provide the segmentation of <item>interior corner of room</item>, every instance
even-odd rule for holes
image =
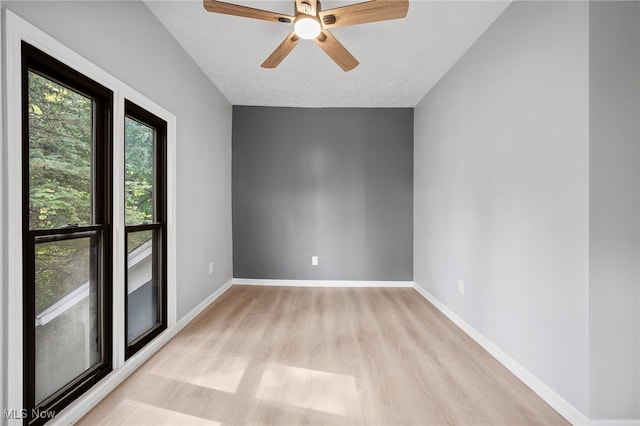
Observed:
[[[163,121],[169,129],[165,179],[166,221],[167,258],[152,261],[168,265],[166,327],[136,354],[126,355],[127,340],[113,342],[113,370],[58,414],[58,422],[75,423],[190,323],[235,286],[250,285],[289,287],[338,287],[353,299],[352,287],[413,287],[400,293],[407,307],[424,298],[571,424],[632,426],[640,423],[640,11],[640,1],[410,1],[408,19],[335,30],[361,63],[345,74],[314,45],[300,45],[276,70],[261,70],[260,63],[288,31],[270,27],[270,23],[207,15],[200,1],[1,1],[0,41],[2,47],[0,123],[2,139],[0,185],[1,363],[0,409],[4,424],[20,424],[24,394],[23,351],[23,185],[20,95],[20,42],[25,42],[102,83],[114,96],[113,117],[129,117],[144,128]],[[124,339],[125,262],[152,262],[150,243],[114,260],[113,332]],[[114,143],[114,206],[125,205],[125,146]],[[272,364],[263,373],[275,377],[308,377],[352,385],[338,373],[319,376],[299,367],[286,368]],[[404,34],[412,43],[438,46],[438,70],[425,53],[410,59],[396,38],[380,36],[386,29],[395,37]],[[125,254],[126,214],[114,211],[114,253]],[[126,109],[125,99],[144,106],[158,122]],[[291,2],[230,2],[286,10]],[[114,123],[114,141],[125,135],[125,124]],[[153,230],[146,217],[130,232]],[[443,34],[421,33],[425,21]],[[186,22],[198,28],[219,22],[198,36]]]

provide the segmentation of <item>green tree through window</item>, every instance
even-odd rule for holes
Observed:
[[[72,224],[90,224],[92,217],[91,193],[92,185],[91,167],[92,151],[92,117],[93,111],[91,99],[56,83],[33,72],[29,72],[29,123],[30,199],[29,220],[31,229],[43,229],[56,228]]]
[[[154,161],[154,129],[131,118],[125,117],[125,150],[126,154],[125,161],[125,221],[127,225],[145,223],[150,223],[154,221],[153,213]]]
[[[113,92],[26,43],[22,43],[22,53],[23,191],[25,206],[23,213],[23,282],[24,390],[23,401],[29,425],[43,423],[42,419],[34,417],[34,409],[58,411],[111,371],[112,339],[111,325],[112,263],[112,140],[111,136]]]

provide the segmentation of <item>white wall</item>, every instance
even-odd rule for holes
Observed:
[[[4,284],[6,256],[5,218],[4,205],[0,205],[0,282],[2,285],[0,288],[0,318],[5,325],[6,321],[5,295],[6,287]],[[5,377],[6,343],[7,339],[6,326],[0,327],[0,412],[4,412],[5,406],[5,398],[7,382]],[[0,66],[0,164],[4,165],[5,130],[3,121],[5,96],[4,95],[4,71],[3,66]],[[5,183],[4,166],[0,172],[0,203],[4,203],[5,192],[4,187]],[[4,58],[3,50],[4,48],[4,35],[3,20],[0,13],[0,58]],[[3,5],[2,0],[0,0],[0,12]]]
[[[4,2],[3,6],[23,18],[176,115],[177,123],[177,318],[181,318],[229,280],[232,276],[231,217],[231,127],[232,107],[142,2],[98,2],[94,1],[48,2],[29,2]],[[214,261],[214,274],[209,276],[208,267],[210,261]]]
[[[640,419],[640,139],[640,2],[519,2],[512,4],[434,89],[420,102],[415,113],[415,281],[591,420]],[[466,295],[457,295],[457,279],[466,280]]]
[[[640,273],[638,260],[640,256],[640,126],[640,2],[607,2],[591,2],[590,9],[590,176],[590,201],[589,205],[590,259],[589,297],[590,321],[590,380],[591,418],[640,418]]]
[[[584,414],[589,412],[588,272],[589,120],[589,14],[587,2],[514,2],[415,108],[414,189],[414,278],[416,282]],[[465,296],[457,294],[457,280],[465,280]]]

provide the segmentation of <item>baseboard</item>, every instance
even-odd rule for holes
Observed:
[[[113,372],[83,396],[61,412],[48,424],[57,425],[72,425],[79,420],[180,331],[199,314],[229,289],[233,285],[288,286],[313,287],[412,287],[487,351],[546,402],[574,425],[603,426],[640,426],[640,420],[590,420],[525,368],[462,319],[422,287],[407,281],[349,281],[317,280],[271,280],[234,278],[225,284],[177,322],[175,327],[165,332],[127,361],[125,365]]]
[[[232,280],[234,285],[276,286],[299,287],[413,287],[413,281],[368,281],[346,280],[288,280],[266,279],[257,279],[235,278]]]
[[[634,420],[599,420],[593,419],[589,422],[589,426],[640,426],[640,419]]]
[[[167,330],[129,359],[121,368],[113,371],[99,383],[77,400],[62,411],[48,424],[55,425],[72,425],[78,421],[137,369],[176,335],[181,330],[199,314],[232,286],[232,280],[230,280],[177,322],[175,327]]]
[[[531,389],[568,421],[574,425],[589,425],[594,424],[576,408],[559,395],[538,378],[461,318],[426,290],[415,283],[414,285],[415,290],[431,303],[456,325],[474,340]],[[633,424],[623,423],[618,426],[635,426],[638,424]],[[614,423],[598,423],[598,426],[610,425]]]
[[[187,314],[178,321],[176,327],[176,333],[181,330],[206,308],[228,290],[233,284],[233,278],[227,282],[215,292],[202,302],[193,309]]]

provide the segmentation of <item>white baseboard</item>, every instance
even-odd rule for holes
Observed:
[[[589,419],[576,408],[559,395],[533,374],[470,325],[423,288],[414,283],[415,290],[431,303],[446,316],[457,326],[474,340],[502,364],[568,421],[574,425],[589,425],[593,424]],[[633,424],[622,424],[614,423],[618,426],[630,426]],[[599,426],[609,425],[611,423],[598,423]]]
[[[324,287],[412,287],[487,351],[546,402],[574,425],[603,426],[640,426],[640,420],[599,420],[589,419],[534,375],[462,319],[426,290],[410,281],[344,281],[322,280],[296,280],[242,279],[235,278],[230,280],[186,315],[178,321],[175,327],[165,332],[127,361],[123,367],[113,372],[83,396],[58,414],[49,424],[56,425],[72,425],[84,416],[110,392],[114,389],[206,308],[223,294],[233,285]]]
[[[311,287],[397,287],[413,287],[413,281],[368,281],[346,280],[289,280],[267,279],[255,279],[235,278],[232,280],[234,285],[276,286]]]
[[[100,382],[78,399],[59,413],[49,424],[54,425],[71,425],[77,422],[85,415],[96,405],[162,347],[199,314],[232,286],[232,280],[229,281],[178,321],[174,327],[166,330],[150,343],[134,355],[119,369],[113,371]]]
[[[176,327],[176,333],[181,330],[189,323],[206,308],[228,290],[233,284],[233,278],[227,282],[215,292],[193,309],[187,314],[178,321]]]

